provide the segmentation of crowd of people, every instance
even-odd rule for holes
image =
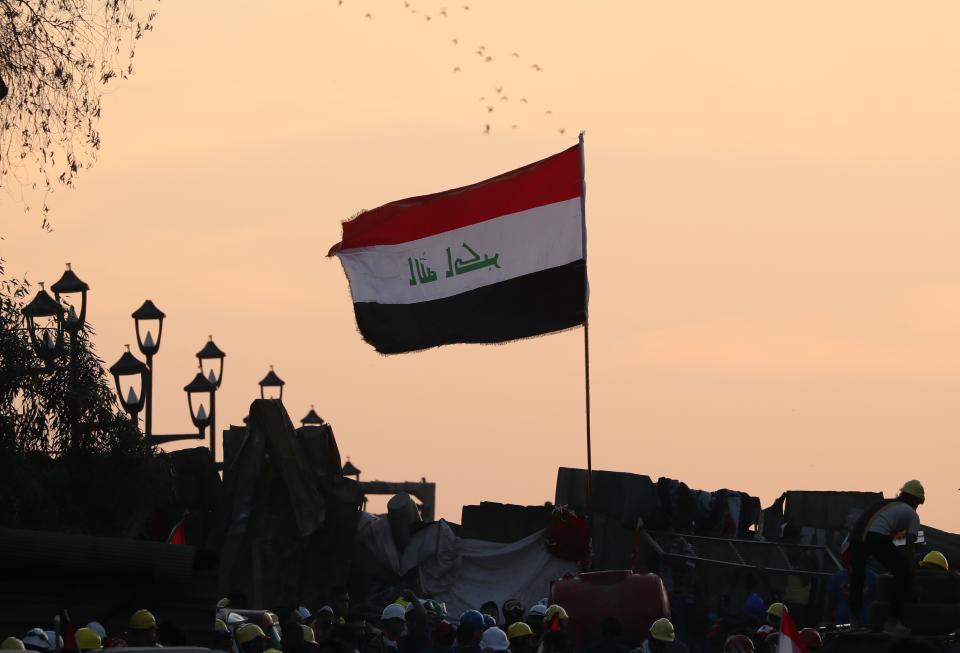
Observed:
[[[499,605],[492,600],[458,615],[448,615],[446,606],[433,598],[420,598],[407,589],[383,608],[378,619],[365,619],[352,612],[346,587],[332,589],[329,603],[313,611],[302,606],[284,614],[282,621],[275,612],[249,609],[226,598],[218,602],[214,625],[204,642],[190,642],[228,653],[570,653],[575,649],[584,653],[630,653],[623,639],[624,624],[612,616],[602,620],[595,641],[572,641],[568,610],[545,599],[527,607],[516,598]],[[911,558],[920,523],[915,509],[924,501],[923,487],[915,480],[904,485],[899,495],[867,510],[853,529],[843,558],[845,568],[828,583],[828,612],[837,615],[829,623],[849,623],[855,629],[864,615],[865,602],[876,591],[876,575],[866,569],[867,560],[874,557],[895,576],[895,592],[886,631],[899,634],[907,630],[900,621],[900,607],[911,598],[915,565]],[[110,633],[96,620],[76,630],[58,625],[53,631],[35,627],[21,637],[9,637],[0,644],[0,651],[17,651],[85,653],[102,649],[185,645],[183,634],[168,624],[160,624],[148,609],[133,612],[123,633]],[[792,630],[794,620],[784,602],[768,602],[754,592],[728,622],[719,618],[706,638],[714,643],[710,650],[726,653],[768,653],[778,651],[787,622]],[[682,653],[689,650],[669,618],[659,618],[650,625],[638,653]],[[793,634],[807,651],[817,651],[824,645],[821,632],[808,626]],[[919,567],[949,573],[947,558],[934,550],[923,557]],[[895,538],[904,538],[906,547],[894,547]]]

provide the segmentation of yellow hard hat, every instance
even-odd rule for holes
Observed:
[[[91,629],[86,627],[81,627],[75,633],[75,639],[80,650],[84,651],[102,648],[102,644],[101,639],[98,633]]]
[[[6,638],[0,645],[0,650],[22,651],[26,651],[24,644],[20,639],[11,636]]]
[[[557,615],[561,621],[567,621],[569,618],[567,613],[561,605],[554,604],[549,606],[544,614],[544,623],[549,623]]]
[[[675,639],[675,630],[673,624],[667,618],[660,618],[652,624],[649,632],[653,639],[665,642],[673,642]]]
[[[246,644],[258,638],[265,638],[266,636],[263,630],[255,624],[250,623],[246,623],[237,630],[235,635],[237,643],[241,645]]]
[[[783,613],[787,607],[781,602],[776,602],[771,604],[768,608],[767,613],[768,616],[778,619],[782,618]]]
[[[300,624],[303,631],[303,641],[313,644],[317,644],[314,631],[310,626],[304,624]]]
[[[945,571],[949,571],[949,564],[945,556],[940,551],[931,551],[925,555],[920,564],[920,567],[935,566],[940,568]]]
[[[129,628],[133,630],[149,630],[157,627],[157,623],[153,614],[144,608],[135,612],[131,617],[129,624]]]
[[[221,619],[217,618],[215,621],[215,632],[219,633],[223,633],[230,632],[225,622]]]
[[[925,493],[924,488],[920,481],[916,480],[908,480],[903,486],[900,491],[902,494],[906,494],[917,498],[920,504],[923,504],[925,500]]]
[[[533,631],[527,623],[523,622],[517,622],[510,625],[507,630],[507,637],[512,640],[516,638],[533,635]]]

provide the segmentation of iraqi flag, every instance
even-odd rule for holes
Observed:
[[[583,139],[580,144],[543,160],[475,184],[430,195],[399,200],[365,212],[344,223],[342,241],[332,247],[328,255],[340,258],[350,285],[358,327],[364,339],[383,354],[408,352],[453,343],[497,343],[559,331],[585,323],[587,311],[587,288],[585,230],[583,203]]]
[[[779,642],[775,653],[808,653],[806,646],[804,645],[788,610],[785,609],[782,614],[781,621],[781,628],[779,636]]]

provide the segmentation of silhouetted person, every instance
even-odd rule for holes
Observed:
[[[619,619],[612,617],[607,617],[602,621],[600,626],[601,632],[601,641],[594,646],[588,649],[588,653],[627,653],[631,650],[622,643],[622,624]]]

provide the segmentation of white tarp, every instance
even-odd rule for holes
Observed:
[[[455,621],[466,609],[478,609],[485,601],[495,601],[500,607],[507,599],[518,598],[524,606],[530,606],[549,595],[550,582],[568,573],[578,574],[577,563],[554,558],[545,548],[542,530],[516,542],[504,544],[478,540],[457,538],[446,523],[439,522],[440,533],[433,541],[438,543],[437,554],[420,565],[420,581],[424,591],[446,604],[450,618]]]
[[[478,609],[485,601],[495,601],[499,607],[508,599],[517,598],[527,607],[548,596],[550,582],[568,573],[578,574],[577,564],[554,557],[546,550],[542,530],[516,542],[504,544],[457,537],[443,519],[415,533],[401,555],[398,551],[391,536],[387,519],[365,514],[358,529],[358,540],[364,543],[385,566],[400,576],[418,566],[421,586],[426,594],[447,604],[449,618],[455,622],[466,609]]]

